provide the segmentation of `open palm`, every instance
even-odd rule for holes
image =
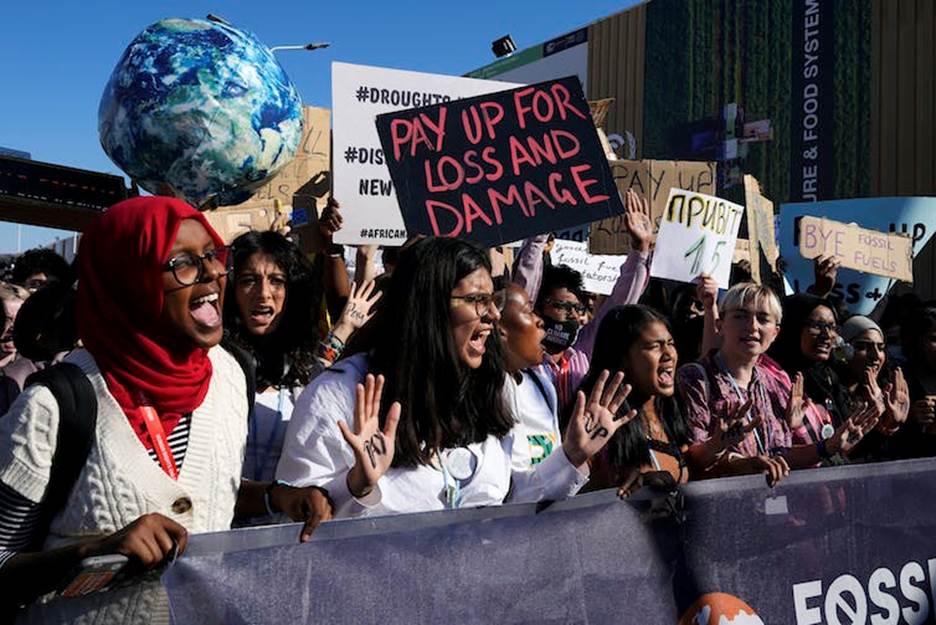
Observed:
[[[622,416],[618,414],[631,390],[630,385],[622,385],[624,377],[623,373],[618,372],[608,385],[609,372],[605,370],[600,375],[587,400],[583,391],[578,392],[572,418],[567,427],[563,443],[564,452],[575,467],[583,466],[592,456],[602,449],[613,434],[637,415],[636,410],[630,410]]]
[[[363,384],[357,384],[353,433],[345,421],[339,420],[338,425],[345,440],[353,449],[355,456],[355,464],[348,476],[348,485],[353,495],[360,497],[365,496],[376,486],[380,478],[392,464],[394,454],[396,429],[399,422],[401,407],[400,402],[394,402],[388,410],[384,429],[380,428],[379,411],[384,382],[382,374],[376,377],[368,373]]]

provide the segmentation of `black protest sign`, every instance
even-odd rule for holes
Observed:
[[[377,116],[377,128],[408,233],[471,239],[485,246],[495,246],[549,231],[557,231],[620,214],[624,210],[578,79],[573,76],[516,89]]]

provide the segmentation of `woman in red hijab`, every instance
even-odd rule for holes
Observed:
[[[226,247],[201,213],[179,200],[162,197],[140,197],[121,202],[96,219],[83,234],[78,261],[77,324],[83,346],[65,359],[79,366],[93,386],[97,401],[97,421],[86,464],[75,482],[64,508],[43,523],[45,497],[58,440],[59,406],[51,392],[41,384],[28,387],[0,422],[0,579],[5,595],[20,605],[42,593],[61,587],[87,557],[125,555],[130,567],[149,568],[160,564],[172,553],[184,549],[187,533],[229,529],[235,515],[251,517],[278,510],[307,522],[300,539],[307,540],[318,521],[331,516],[327,496],[319,489],[296,489],[285,485],[240,481],[248,422],[246,382],[240,364],[219,345],[222,335],[221,313],[228,269]]]

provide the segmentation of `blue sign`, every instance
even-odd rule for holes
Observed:
[[[936,197],[877,197],[807,203],[785,204],[780,208],[778,233],[781,255],[786,264],[786,277],[795,292],[805,291],[814,281],[813,260],[803,258],[799,251],[798,230],[799,218],[803,216],[823,217],[845,223],[856,223],[861,227],[884,232],[901,232],[912,236],[914,257],[919,254],[936,230]],[[853,313],[868,315],[894,284],[895,280],[841,267],[838,272],[838,281],[831,297],[843,299],[847,309]]]

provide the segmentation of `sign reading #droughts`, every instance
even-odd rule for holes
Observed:
[[[686,282],[690,282],[703,273],[711,275],[721,288],[729,288],[730,268],[744,207],[716,197],[672,188],[657,237],[656,247],[651,267],[651,276]]]
[[[343,203],[342,214],[345,224],[334,236],[335,243],[360,245],[365,244],[402,245],[408,237],[374,122],[378,115],[457,100],[512,88],[519,84],[335,62],[332,66],[333,163],[332,172],[332,194]]]
[[[577,77],[569,77],[511,90],[377,117],[377,128],[408,232],[438,236],[467,238],[491,247],[544,232],[559,230],[619,214],[624,210]]]

